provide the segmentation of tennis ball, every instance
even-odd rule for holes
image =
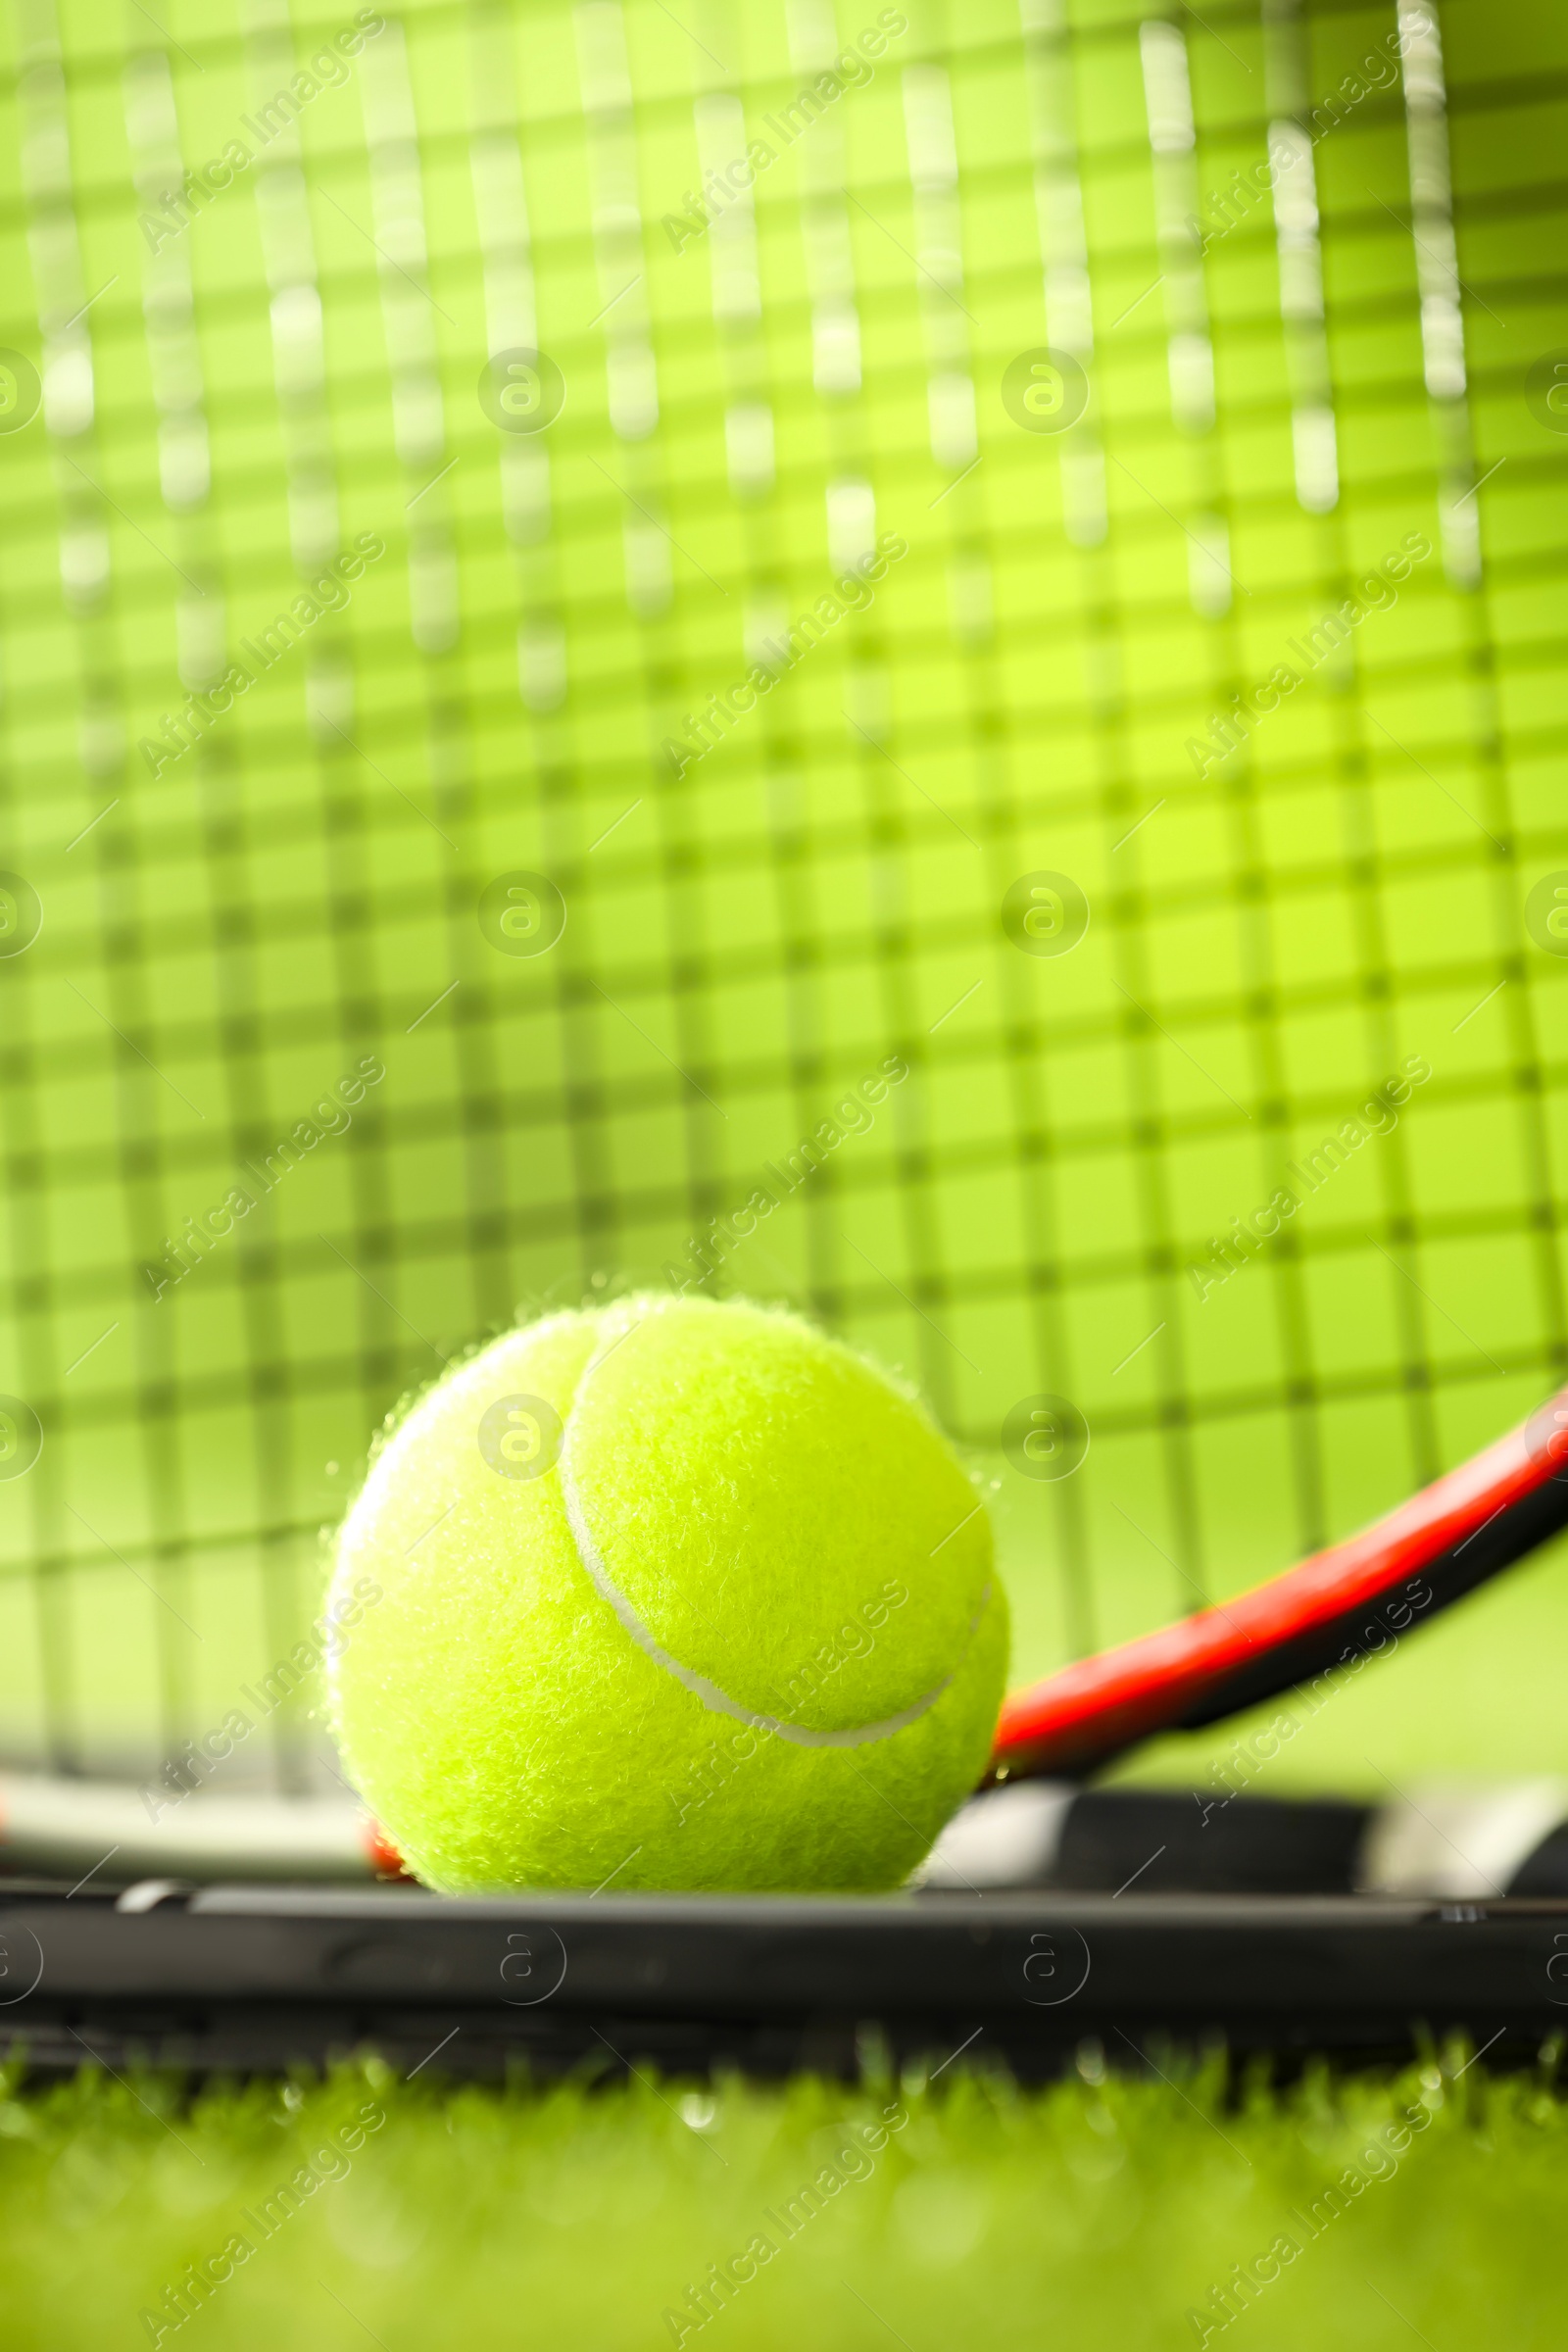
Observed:
[[[518,1888],[882,1888],[903,1883],[985,1768],[1006,1667],[1007,1619],[983,1504],[924,1410],[848,1348],[781,1311],[663,1297],[558,1315],[504,1337],[442,1378],[384,1442],[342,1529],[328,1608],[342,1620],[329,1669],[335,1733],[360,1790],[416,1876],[445,1892]]]

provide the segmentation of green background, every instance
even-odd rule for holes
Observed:
[[[706,234],[676,242],[662,223],[877,15],[828,0],[406,7],[183,233],[154,247],[137,220],[351,20],[254,2],[17,3],[0,35],[0,341],[43,370],[44,413],[0,440],[0,862],[39,893],[43,933],[0,967],[0,1106],[6,1157],[0,1385],[40,1416],[42,1457],[0,1491],[0,1751],[68,1768],[133,1770],[218,1720],[318,1605],[322,1544],[384,1413],[451,1354],[522,1313],[650,1283],[891,1053],[911,1077],[709,1286],[796,1301],[916,1380],[993,1488],[1022,1678],[1256,1580],[1382,1508],[1519,1417],[1561,1378],[1567,969],[1524,926],[1530,887],[1568,864],[1562,587],[1568,447],[1528,405],[1526,371],[1568,338],[1567,24],[1558,9],[1443,0],[1441,65],[1354,101],[1311,152],[1316,207],[1261,202],[1201,256],[1182,223],[1397,32],[1393,9],[1229,5],[1138,15],[1103,0],[908,6],[908,24]],[[1568,1766],[1555,1668],[1568,1633],[1568,1566],[1546,1558],[1366,1674],[1273,1766],[1274,1781]],[[1434,1076],[1247,1271],[1200,1302],[1183,1269],[1412,1054]],[[720,745],[677,778],[661,747],[880,530],[909,553]],[[362,532],[388,552],[197,748],[154,776],[137,744]],[[1242,748],[1200,778],[1185,746],[1412,531],[1436,552]],[[191,1277],[156,1300],[139,1268],[369,1054],[387,1076]],[[1074,1478],[1027,1481],[999,1450],[1008,1408],[1042,1391],[1076,1401],[1093,1441]],[[1024,432],[1001,398],[1007,365],[1048,342],[1085,368],[1091,405],[1068,433]],[[498,431],[477,394],[489,355],[529,345],[560,368],[565,407],[538,436]],[[547,955],[499,955],[475,919],[485,886],[517,869],[552,878],[568,919]],[[1040,868],[1072,876],[1093,913],[1072,954],[1023,955],[1000,918],[1008,886]],[[301,1787],[315,1737],[301,1710],[271,1726],[270,1769]],[[1151,1753],[1140,1771],[1198,1771],[1229,1734]],[[1292,452],[1321,447],[1331,414],[1338,495]],[[1464,356],[1453,367],[1448,170]]]

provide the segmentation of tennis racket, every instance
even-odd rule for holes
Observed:
[[[700,40],[676,11],[543,0],[526,12],[406,10],[309,78],[282,20],[216,5],[184,46],[134,11],[122,45],[69,10],[13,31],[0,442],[8,519],[0,938],[11,1216],[0,1385],[0,1722],[9,1763],[0,1867],[236,1875],[270,1847],[262,1815],[203,1791],[151,1823],[134,1788],[295,1652],[365,1434],[468,1338],[518,1311],[699,1263],[726,1215],[894,1049],[911,1074],[711,1280],[799,1304],[911,1374],[961,1440],[991,1446],[1006,1402],[1059,1385],[1097,1431],[1089,1478],[1021,1496],[1013,1586],[1046,1663],[1179,1607],[1092,1533],[1092,1494],[1164,1479],[1180,1574],[1233,1580],[1233,1563],[1315,1544],[1318,1504],[1260,1468],[1295,1447],[1345,1521],[1403,1442],[1402,1492],[1433,1474],[1442,1412],[1472,1410],[1476,1364],[1427,1319],[1427,1287],[1536,1395],[1568,1363],[1551,1179],[1565,1033],[1557,564],[1568,509],[1559,375],[1568,313],[1537,238],[1559,143],[1542,98],[1565,66],[1561,11],[1238,12],[1217,31],[1187,10],[1115,18],[1026,0],[920,15],[879,48],[849,10],[741,6]],[[1555,1494],[1470,1493],[1460,1471],[1367,1536],[1223,1608],[1076,1665],[1008,1702],[997,1770],[1085,1772],[1137,1739],[1241,1705],[1353,1651],[1376,1608],[1425,1619],[1555,1526]],[[1431,1088],[1247,1274],[1203,1304],[1178,1269],[1264,1187],[1257,1147],[1309,1148],[1402,1055],[1436,1046]],[[909,555],[733,728],[719,699],[884,526]],[[497,384],[526,346],[567,384],[560,416],[502,411]],[[1095,911],[1088,931],[1040,938],[1018,910],[1062,866]],[[515,939],[481,909],[537,881],[570,906],[564,930]],[[280,1790],[308,1785],[306,1733],[269,1709],[267,1761]],[[768,118],[774,161],[733,203],[706,197]],[[1310,675],[1271,712],[1241,703],[1295,638]],[[1413,532],[1432,546],[1398,589],[1344,598]],[[220,709],[210,692],[241,659],[268,674]],[[256,151],[237,176],[201,174],[237,135]],[[328,572],[363,534],[385,546],[356,576]],[[343,1868],[370,1868],[342,1808]]]
[[[1566,1387],[1518,1427],[1362,1531],[1233,1599],[1066,1667],[1008,1697],[1002,1713],[990,1773],[992,1782],[1038,1775],[1082,1776],[1158,1733],[1200,1728],[1321,1676],[1351,1670],[1524,1556],[1568,1523],[1568,1392]]]

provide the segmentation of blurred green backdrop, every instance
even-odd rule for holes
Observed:
[[[1121,1],[533,0],[312,14],[278,0],[13,0],[0,96],[0,1078],[6,1172],[0,1374],[25,1473],[0,1482],[0,1752],[69,1768],[135,1770],[217,1720],[318,1606],[321,1543],[389,1406],[514,1315],[692,1270],[691,1249],[891,1055],[910,1072],[707,1283],[797,1302],[914,1378],[989,1482],[1015,1609],[1020,1678],[1251,1582],[1383,1507],[1530,1408],[1564,1369],[1565,948],[1547,921],[1568,858],[1564,570],[1568,20],[1546,4],[1121,6]],[[1568,1569],[1544,1560],[1366,1676],[1279,1761],[1277,1779],[1567,1765]],[[1195,1265],[1411,1056],[1432,1075],[1221,1288]],[[1001,1446],[1008,1411],[1039,1394],[1071,1399],[1092,1439],[1072,1477],[1035,1478]],[[821,635],[748,710],[713,709],[815,607]],[[297,1788],[311,1773],[310,1691],[270,1723],[270,1768]],[[1037,873],[1084,894],[1087,935],[1020,927]],[[831,624],[819,602],[858,557],[907,547]],[[545,928],[480,919],[522,874]],[[1301,682],[1265,711],[1254,693],[1283,662]],[[358,546],[359,574],[294,602]],[[207,1218],[182,1281],[168,1249]],[[1179,1743],[1138,1769],[1198,1769]]]

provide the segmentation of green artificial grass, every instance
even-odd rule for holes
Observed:
[[[1222,2070],[1119,2080],[1091,2052],[1067,2083],[1032,2092],[966,2068],[850,2087],[807,2077],[777,2088],[747,2083],[470,2088],[398,2080],[372,2059],[317,2082],[182,2091],[169,2079],[110,2080],[90,2069],[67,2085],[32,2091],[0,2078],[0,2260],[8,2346],[62,2352],[152,2341],[275,2351],[379,2343],[388,2352],[571,2345],[612,2352],[682,2342],[734,2347],[1077,2348],[1244,2344],[1258,2352],[1374,2347],[1559,2346],[1564,2299],[1556,2265],[1568,2166],[1568,2114],[1546,2062],[1535,2076],[1494,2079],[1454,2050],[1391,2082],[1311,2074],[1291,2089],[1227,2091]],[[239,2236],[250,2248],[225,2281],[195,2297],[187,2265],[231,2266]],[[169,2289],[184,2281],[193,2313],[176,2328]]]

